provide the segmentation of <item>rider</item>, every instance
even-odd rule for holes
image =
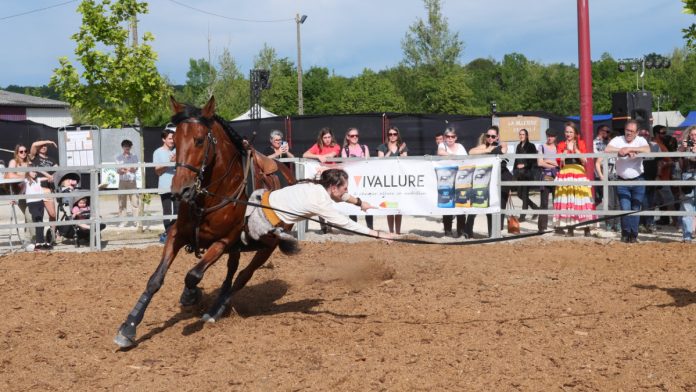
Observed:
[[[285,253],[297,253],[297,242],[295,238],[284,232],[292,224],[313,216],[318,216],[335,226],[386,240],[394,238],[391,234],[370,229],[353,221],[336,210],[332,202],[346,202],[358,206],[364,211],[371,208],[377,208],[367,202],[347,194],[348,182],[348,175],[343,169],[329,169],[322,172],[319,180],[304,180],[297,184],[270,192],[262,189],[254,192],[250,197],[250,201],[274,208],[272,209],[253,206],[249,206],[246,213],[248,217],[248,232],[253,239],[260,240],[262,236],[270,234],[280,239],[280,249]]]

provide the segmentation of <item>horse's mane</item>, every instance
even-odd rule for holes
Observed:
[[[243,139],[228,123],[227,121],[218,115],[215,115],[211,118],[203,117],[201,109],[188,104],[186,104],[181,112],[175,114],[171,117],[171,121],[175,126],[187,119],[191,118],[195,118],[207,127],[213,127],[213,122],[217,121],[230,139],[237,148],[240,153],[245,150]]]

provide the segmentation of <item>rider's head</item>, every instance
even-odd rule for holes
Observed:
[[[347,192],[348,178],[348,173],[341,169],[329,169],[322,172],[321,176],[317,183],[323,186],[327,191],[333,200],[337,201],[341,201],[343,197]]]

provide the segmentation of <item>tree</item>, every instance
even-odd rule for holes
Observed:
[[[440,0],[423,0],[428,14],[427,22],[419,18],[414,24],[409,27],[409,31],[402,41],[402,48],[404,52],[404,64],[413,67],[428,65],[432,66],[442,64],[452,65],[458,63],[463,49],[463,42],[459,40],[458,33],[450,33],[447,21],[442,15]]]
[[[358,113],[381,112],[400,112],[405,110],[406,106],[402,96],[398,94],[396,88],[390,80],[381,76],[368,69],[364,69],[362,74],[350,81],[348,87],[340,97],[339,107],[337,113]]]
[[[684,38],[686,39],[688,47],[693,50],[696,49],[696,24],[691,24],[690,26],[682,30],[684,33]],[[696,14],[696,0],[681,0],[684,4],[684,13],[692,14],[692,15]]]
[[[84,69],[81,76],[66,56],[59,59],[59,68],[55,69],[51,79],[50,86],[56,89],[67,102],[87,121],[104,127],[115,126],[137,122],[166,105],[167,85],[156,69],[155,63],[157,56],[148,43],[155,39],[149,31],[142,38],[142,44],[135,46],[128,46],[129,29],[123,26],[139,14],[147,13],[147,3],[134,0],[83,0],[77,9],[82,15],[82,24],[79,31],[71,37],[77,44],[75,51],[77,59]]]
[[[275,49],[264,43],[263,47],[255,58],[254,68],[270,70],[270,77],[271,87],[261,93],[261,101],[262,105],[272,112],[281,115],[291,115],[297,113],[297,77],[296,69],[293,62],[287,58],[278,59]]]
[[[211,63],[204,59],[189,59],[189,71],[187,71],[187,80],[184,89],[184,101],[199,105],[203,105],[210,98],[217,75],[217,71]]]
[[[213,92],[216,98],[217,106],[217,112],[224,118],[232,118],[248,110],[249,100],[249,83],[243,76],[229,50],[225,48],[222,55],[219,58],[219,67],[216,73],[217,77],[213,86]]]

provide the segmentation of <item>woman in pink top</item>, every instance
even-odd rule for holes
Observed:
[[[303,155],[304,158],[311,158],[316,159],[323,163],[328,160],[326,159],[340,156],[341,147],[336,142],[333,132],[330,128],[324,127],[319,132],[316,143],[309,148]]]
[[[348,158],[346,157],[370,158],[369,148],[363,144],[359,144],[359,130],[354,127],[350,127],[346,133],[344,139],[343,147],[341,151],[341,157]],[[365,215],[365,220],[368,228],[373,229],[373,215]],[[349,218],[357,222],[357,215],[349,215]]]

